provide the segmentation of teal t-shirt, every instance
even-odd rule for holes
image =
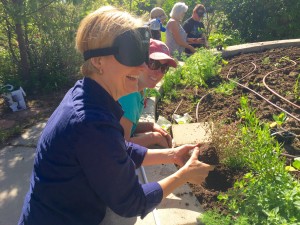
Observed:
[[[143,111],[144,105],[144,96],[139,92],[135,92],[128,95],[124,96],[119,99],[119,103],[120,103],[124,112],[124,117],[131,121],[133,124],[131,132],[131,137],[135,131],[137,124]]]

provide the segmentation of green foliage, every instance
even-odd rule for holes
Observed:
[[[300,157],[296,157],[298,158],[295,158],[293,163],[292,164],[293,167],[299,170],[300,170]]]
[[[234,184],[234,188],[225,193],[218,196],[218,199],[223,202],[225,207],[227,207],[227,216],[223,218],[225,222],[227,218],[241,218],[245,224],[267,225],[274,224],[293,224],[295,225],[300,223],[300,183],[291,176],[285,169],[285,160],[279,157],[282,151],[278,143],[274,140],[270,134],[269,126],[260,122],[255,115],[255,111],[249,107],[248,99],[242,96],[241,101],[241,107],[238,111],[238,115],[242,120],[242,125],[238,134],[239,143],[236,150],[240,152],[244,162],[244,166],[248,168],[249,172],[240,180]],[[214,213],[205,215],[209,217],[207,221],[214,221],[215,217]],[[217,224],[221,224],[218,217]],[[240,224],[234,222],[231,224]]]
[[[144,97],[147,98],[152,97],[156,97],[160,98],[161,95],[158,90],[157,90],[153,88],[148,88],[145,90]]]
[[[214,225],[218,224],[227,225],[250,225],[247,218],[241,216],[239,217],[232,217],[229,215],[223,215],[218,212],[214,210],[210,211],[209,211],[201,215],[197,218],[197,221],[203,224],[208,225]]]
[[[280,126],[284,123],[287,118],[286,114],[283,112],[278,115],[273,115],[273,118],[277,125]]]
[[[270,59],[271,58],[267,57],[262,60],[262,64],[267,65],[271,64],[270,63]]]
[[[293,93],[295,97],[296,100],[299,101],[300,101],[300,74],[299,74],[296,80],[295,84],[293,88]]]
[[[221,62],[221,55],[219,54],[215,54],[211,51],[204,48],[199,48],[196,53],[195,53],[191,56],[185,60],[185,64],[182,66],[182,70],[181,73],[185,83],[194,87],[197,86],[203,86],[207,87],[207,81],[213,77],[220,73],[221,69],[220,60]]]
[[[231,223],[232,219],[231,220],[230,216],[225,216],[216,211],[208,211],[208,212],[201,215],[197,218],[197,221],[206,225],[214,225],[218,224],[227,225],[233,224]]]
[[[234,88],[235,90],[236,84],[236,83],[232,81],[228,82],[224,82],[222,83],[217,87],[215,88],[215,92],[218,93],[220,93],[226,96],[228,96],[232,95]]]
[[[182,84],[182,79],[181,74],[182,68],[179,64],[177,68],[178,69],[171,69],[164,75],[163,80],[163,86],[162,84],[164,94],[164,98],[170,99],[175,98],[179,97],[178,96],[177,88]]]
[[[241,108],[238,113],[245,123],[241,128],[242,134],[241,139],[242,151],[246,160],[246,165],[251,171],[240,181],[236,182],[234,189],[228,193],[228,199],[225,201],[234,214],[239,214],[245,216],[249,219],[250,224],[291,224],[300,222],[300,209],[299,205],[300,195],[300,184],[291,177],[285,169],[285,161],[279,158],[281,151],[279,144],[273,140],[270,134],[269,128],[266,124],[261,124],[255,116],[254,111],[249,107],[247,98],[241,98]]]
[[[81,56],[75,52],[75,36],[80,20],[90,12],[101,6],[110,4],[126,10],[138,15],[143,15],[151,10],[156,4],[155,0],[148,1],[144,0],[140,1],[132,0],[120,1],[122,0],[104,0],[97,2],[90,0],[76,0],[54,1],[47,2],[38,0],[26,1],[2,1],[0,5],[0,62],[1,66],[0,75],[0,85],[9,84],[16,86],[21,86],[25,89],[27,94],[33,94],[58,90],[73,83],[73,80],[77,78],[79,67],[82,62]],[[25,74],[23,70],[24,66],[28,65],[28,73]],[[20,40],[25,41],[22,46]],[[17,25],[20,30],[15,30]]]
[[[230,35],[226,35],[221,33],[214,33],[209,36],[209,42],[211,47],[215,47],[222,46],[224,48],[226,48],[229,44],[232,39]]]
[[[23,37],[26,42],[27,61],[29,65],[29,77],[23,79],[20,68],[23,66],[19,53],[19,45],[15,44],[19,39],[14,32],[13,24],[18,22],[18,17],[16,17],[13,10],[5,10],[7,17],[7,23],[1,23],[0,28],[0,32],[6,41],[3,48],[0,51],[0,61],[5,60],[5,67],[0,70],[0,79],[4,84],[8,83],[17,86],[22,85],[28,94],[46,92],[57,90],[73,81],[70,78],[77,74],[81,60],[80,56],[75,52],[74,43],[75,33],[81,18],[78,12],[82,9],[80,5],[76,7],[71,4],[57,3],[47,4],[43,2],[36,1],[32,1],[26,5],[22,12],[24,15],[21,22],[22,28],[24,32]],[[7,7],[11,9],[12,5],[7,2]],[[8,31],[4,33],[4,28]]]
[[[224,13],[229,22],[230,23],[224,24],[224,29],[228,28],[232,30],[236,29],[240,31],[241,37],[243,39],[247,42],[251,42],[272,40],[285,39],[298,38],[300,33],[300,28],[297,21],[300,21],[299,7],[300,9],[300,1],[296,0],[276,0],[272,1],[264,0],[257,1],[249,0],[211,0],[210,3],[216,11]]]

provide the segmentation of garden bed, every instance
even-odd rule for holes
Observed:
[[[214,77],[207,82],[208,87],[187,85],[182,86],[178,85],[176,97],[169,101],[162,100],[158,102],[157,109],[157,115],[163,116],[173,122],[172,115],[175,113],[181,115],[188,113],[192,118],[192,122],[207,122],[212,121],[216,124],[227,124],[232,133],[232,127],[241,122],[241,118],[237,116],[238,109],[241,107],[240,102],[241,96],[245,96],[249,99],[250,107],[255,110],[255,114],[259,120],[272,126],[271,131],[273,135],[281,144],[284,150],[283,154],[287,159],[287,166],[291,163],[294,157],[300,156],[300,94],[299,90],[300,80],[300,48],[296,47],[269,50],[261,53],[253,53],[236,56],[227,60],[228,64],[224,65],[219,76]],[[224,192],[233,187],[234,182],[243,176],[247,172],[242,170],[231,170],[218,163],[216,169],[211,173],[203,185],[191,185],[193,191],[199,201],[205,209],[211,209],[217,207],[222,210],[222,205],[217,201],[217,197],[220,193]],[[229,82],[229,79],[233,79],[233,83],[238,84],[233,90],[232,94],[218,93],[212,90],[222,83]],[[299,172],[295,171],[294,175],[299,182]],[[217,134],[226,135],[226,129]],[[286,115],[286,119],[282,118]]]

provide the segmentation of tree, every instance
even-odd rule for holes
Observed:
[[[22,15],[24,15],[24,0],[11,0],[11,2],[5,0],[1,0],[3,7],[4,16],[3,16],[5,23],[7,31],[9,45],[15,60],[19,68],[20,73],[21,77],[24,81],[28,81],[30,74],[30,68],[28,56],[28,51],[24,34],[24,23]],[[13,50],[13,46],[12,42],[14,35],[16,35],[16,39],[18,43],[19,55],[20,60],[17,59],[16,54]]]
[[[215,10],[224,12],[231,24],[231,28],[239,30],[242,38],[247,42],[263,41],[272,40],[295,38],[299,37],[300,33],[300,27],[298,22],[300,19],[300,0],[272,0],[274,1],[266,0],[210,0],[209,2],[215,9]]]

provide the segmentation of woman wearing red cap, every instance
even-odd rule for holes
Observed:
[[[170,135],[156,123],[148,122],[138,122],[145,106],[144,92],[145,88],[154,88],[168,70],[170,66],[175,68],[177,65],[176,61],[171,57],[168,47],[162,42],[157,40],[151,39],[150,41],[148,70],[143,74],[139,76],[138,83],[138,92],[132,93],[123,97],[119,99],[119,101],[124,111],[124,114],[120,122],[124,129],[125,137],[126,140],[146,147],[157,145],[167,148],[168,147],[172,147],[172,139]]]

